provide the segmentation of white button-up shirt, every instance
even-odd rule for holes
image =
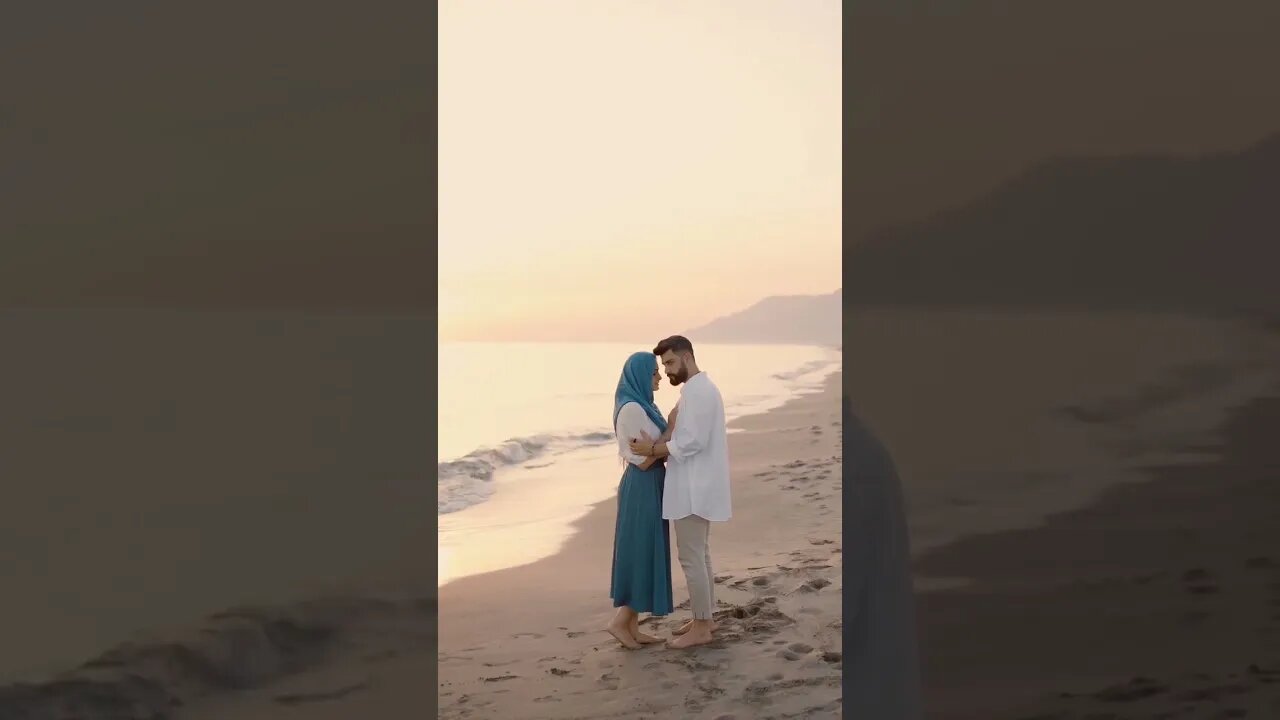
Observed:
[[[667,445],[669,454],[663,499],[663,518],[674,521],[694,514],[708,521],[728,521],[731,515],[730,479],[726,419],[721,393],[704,371],[688,380],[682,387],[674,433]]]

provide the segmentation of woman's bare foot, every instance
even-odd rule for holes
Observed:
[[[606,631],[611,635],[624,647],[631,650],[638,649],[642,646],[632,634],[625,622],[620,623],[617,617],[606,626]]]
[[[635,614],[632,618],[628,629],[631,635],[636,641],[642,645],[655,644],[663,641],[659,638],[655,637],[646,634],[641,631],[639,627],[639,616]]]
[[[694,621],[691,619],[671,633],[675,636],[685,635],[693,627]],[[713,620],[710,626],[710,630],[713,632],[718,629],[718,624]]]

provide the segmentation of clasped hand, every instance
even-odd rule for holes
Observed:
[[[654,439],[647,434],[642,432],[640,439],[632,438],[629,443],[631,452],[637,455],[648,457],[652,455],[655,443]]]

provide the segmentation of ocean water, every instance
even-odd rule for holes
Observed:
[[[624,360],[633,352],[649,350],[653,342],[621,343],[452,343],[439,346],[438,473],[439,583],[533,561],[554,553],[567,537],[571,523],[614,492],[622,470],[612,434],[612,399]],[[838,349],[806,346],[708,345],[696,346],[699,364],[722,390],[728,419],[767,411],[802,393],[814,391],[842,362]],[[679,393],[664,377],[655,400],[664,413],[675,405]]]

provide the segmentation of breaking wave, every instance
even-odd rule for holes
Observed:
[[[438,464],[438,514],[452,513],[482,502],[492,496],[494,474],[503,468],[522,465],[551,452],[563,452],[611,443],[615,440],[612,432],[590,432],[581,434],[561,436],[545,435],[509,440],[498,446],[478,449],[461,458]]]

